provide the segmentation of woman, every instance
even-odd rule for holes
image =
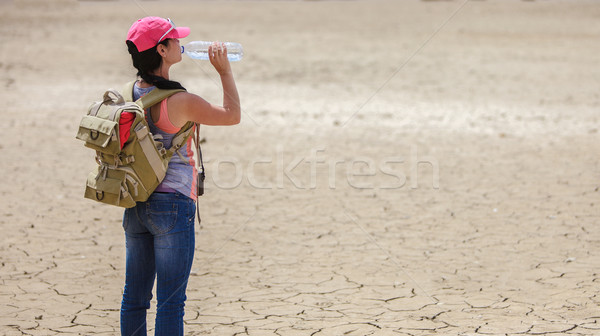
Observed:
[[[155,335],[183,335],[183,322],[185,294],[194,254],[194,225],[196,190],[195,182],[196,172],[193,163],[190,139],[180,151],[183,157],[176,155],[172,157],[164,180],[146,202],[138,202],[136,206],[125,211],[123,222],[126,239],[126,278],[121,309],[121,335],[146,335],[146,311],[150,306],[155,276],[157,280],[157,310]],[[212,104],[198,96],[187,92],[178,92],[147,110],[146,115],[151,132],[162,136],[161,140],[168,149],[175,133],[188,121],[208,125],[234,125],[240,122],[240,105],[239,98],[224,44],[214,43],[209,49],[209,60],[221,77],[224,94],[222,106]],[[181,61],[182,57],[179,39],[188,36],[190,31],[188,27],[176,27],[171,20],[157,17],[146,17],[135,22],[129,30],[126,43],[134,65],[140,78],[133,87],[133,98],[137,99],[156,87],[165,89],[182,88],[179,83],[170,80],[169,70],[172,65]]]

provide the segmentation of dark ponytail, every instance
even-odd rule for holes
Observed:
[[[168,80],[160,76],[149,74],[153,71],[159,68],[162,62],[162,58],[157,51],[157,45],[151,48],[140,52],[132,41],[127,40],[126,43],[133,62],[133,66],[138,70],[137,76],[141,77],[144,81],[161,89],[185,89],[179,82]],[[165,40],[158,43],[167,46],[169,38]]]

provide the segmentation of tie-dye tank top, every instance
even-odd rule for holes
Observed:
[[[196,180],[196,171],[192,148],[192,138],[191,136],[179,151],[183,159],[176,153],[171,157],[165,177],[154,192],[178,192],[195,200],[197,199]],[[152,119],[148,110],[146,110],[146,117],[150,130],[153,135],[159,135],[163,138],[158,140],[164,144],[165,148],[169,148],[175,133],[171,133],[164,131],[156,126]],[[133,99],[136,100],[148,93],[155,88],[154,86],[147,88],[141,88],[135,83],[133,91]]]

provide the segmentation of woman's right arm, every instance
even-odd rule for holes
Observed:
[[[182,124],[176,126],[182,126],[185,122],[190,121],[207,125],[234,125],[239,123],[241,118],[241,113],[240,100],[229,61],[227,57],[227,51],[224,43],[214,43],[209,48],[209,58],[211,63],[215,68],[220,76],[223,89],[223,106],[214,105],[194,94],[178,94],[171,97],[169,101],[169,105],[173,104],[181,112],[179,120],[171,120],[175,124]]]

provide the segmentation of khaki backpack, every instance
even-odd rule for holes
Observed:
[[[134,82],[130,82],[123,91],[126,97],[112,89],[106,91],[101,102],[96,102],[91,105],[86,116],[81,120],[76,138],[85,142],[85,146],[96,151],[96,159],[98,169],[88,174],[84,197],[104,203],[127,208],[135,206],[137,202],[146,201],[160,183],[164,179],[170,158],[182,147],[195,130],[195,123],[189,122],[173,137],[171,148],[164,148],[163,143],[150,133],[144,110],[158,103],[183,89],[165,90],[156,88],[133,103],[131,98]],[[123,112],[134,113],[135,117],[130,128],[130,134],[122,148],[119,133],[119,121]]]

